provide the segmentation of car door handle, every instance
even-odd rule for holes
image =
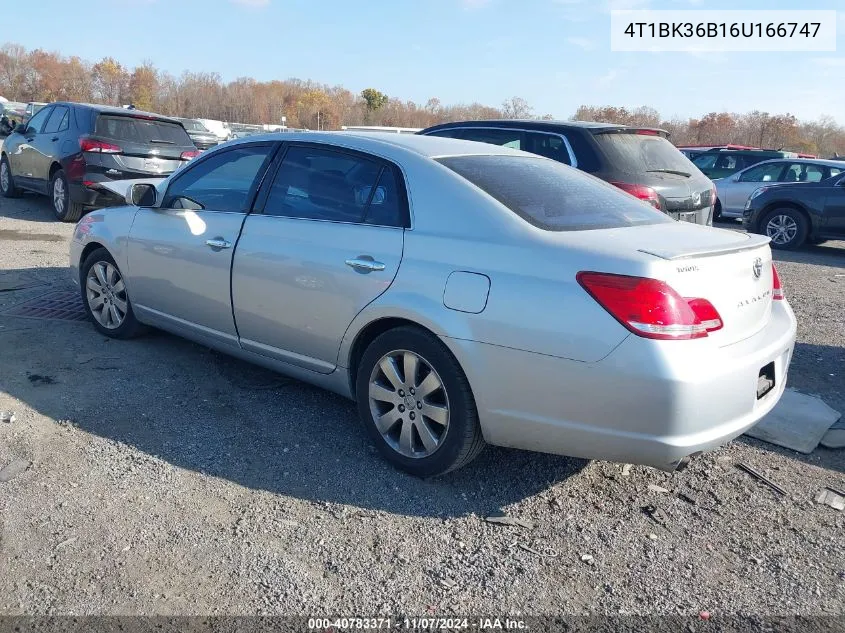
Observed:
[[[59,138],[58,136],[54,136],[56,137],[52,137],[51,140],[53,142],[55,142],[60,139]]]
[[[206,241],[206,245],[214,249],[227,249],[232,247],[232,243],[222,238],[214,238]]]
[[[365,256],[346,260],[346,265],[349,266],[355,270],[361,272],[366,272],[381,271],[385,269],[385,264],[374,260],[371,257]]]

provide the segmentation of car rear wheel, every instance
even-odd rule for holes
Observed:
[[[80,277],[82,298],[85,309],[95,328],[102,334],[111,338],[122,339],[133,338],[143,332],[143,327],[135,317],[129,297],[124,279],[114,260],[105,248],[92,251],[82,264]]]
[[[365,351],[358,366],[356,388],[360,419],[381,454],[394,465],[416,476],[427,477],[440,475],[468,464],[480,453],[484,446],[475,401],[465,374],[451,352],[433,335],[415,327],[401,327],[389,331],[376,338]]]
[[[83,214],[84,210],[83,205],[71,202],[69,186],[63,170],[59,169],[54,174],[51,181],[51,199],[54,212],[58,220],[65,222],[77,222]]]
[[[0,160],[0,193],[7,198],[14,198],[19,196],[20,192],[15,185],[11,171],[10,165],[6,156],[3,156]]]
[[[777,249],[792,250],[801,246],[806,240],[809,227],[805,216],[797,210],[789,208],[775,209],[767,214],[762,224],[764,234],[771,238],[771,246]]]

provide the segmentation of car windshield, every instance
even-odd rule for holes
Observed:
[[[596,178],[552,160],[517,156],[488,155],[447,157],[436,160],[484,191],[532,225],[551,231],[569,231],[612,228],[673,222],[672,219],[649,205]]]
[[[596,140],[611,162],[616,168],[626,172],[657,171],[663,171],[685,175],[692,175],[696,171],[689,159],[665,138],[659,135],[628,132],[595,133]]]
[[[124,141],[148,144],[155,144],[185,146],[192,146],[193,144],[183,127],[179,124],[168,121],[128,116],[108,115],[99,115],[94,129],[97,136]]]
[[[703,154],[698,156],[692,161],[694,165],[700,168],[707,169],[714,167],[718,155],[714,154]]]

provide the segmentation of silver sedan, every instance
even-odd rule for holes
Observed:
[[[295,133],[246,138],[214,148],[162,182],[124,184],[127,206],[94,211],[77,223],[70,253],[72,274],[96,330],[119,340],[139,335],[147,325],[160,328],[355,399],[363,425],[384,457],[419,477],[437,475],[469,463],[486,443],[573,456],[623,461],[672,470],[692,455],[720,446],[751,427],[774,406],[783,392],[796,335],[796,321],[783,293],[766,238],[678,222],[601,180],[546,158],[492,145],[426,136],[367,133]]]

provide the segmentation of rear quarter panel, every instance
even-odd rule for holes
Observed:
[[[126,284],[131,287],[131,276],[129,263],[127,259],[127,248],[130,231],[137,209],[136,207],[114,207],[106,209],[98,210],[85,215],[76,225],[70,247],[70,267],[75,270],[74,281],[79,281],[79,269],[86,253],[91,249],[101,246],[105,248],[112,256],[123,274]]]

